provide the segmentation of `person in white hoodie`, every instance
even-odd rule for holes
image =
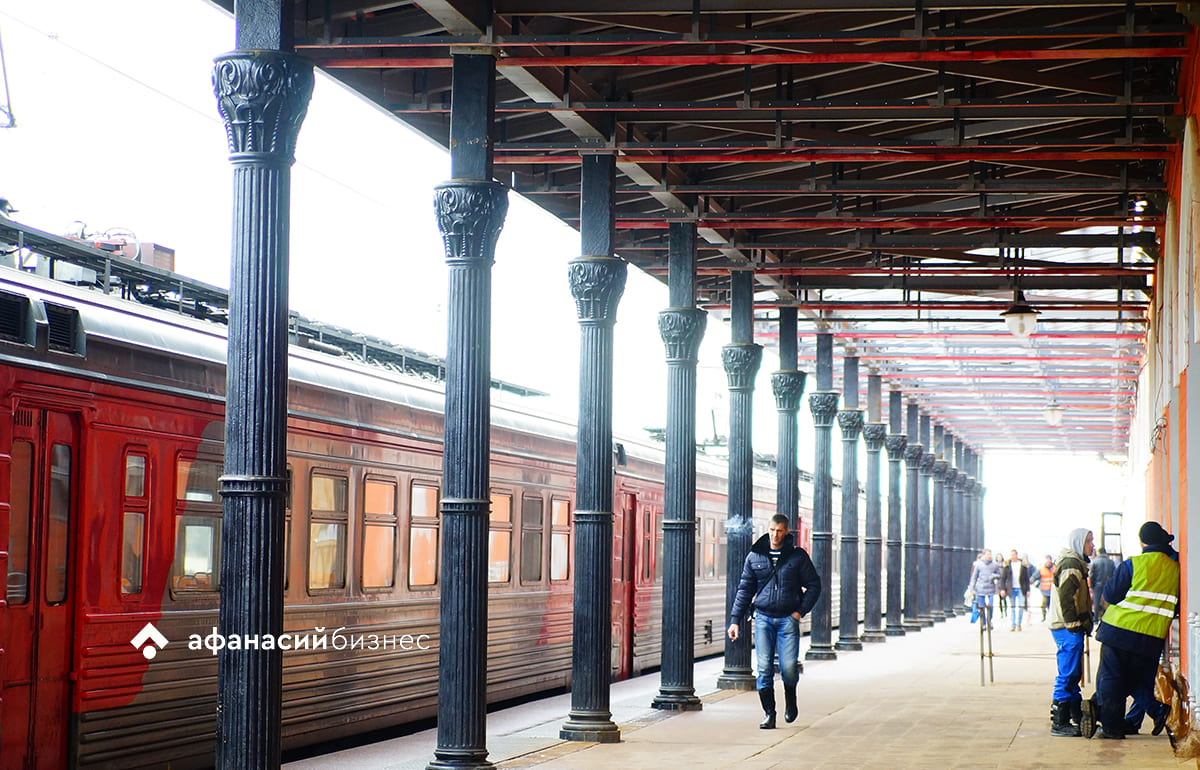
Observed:
[[[1093,552],[1093,533],[1084,527],[1070,531],[1067,541],[1068,545],[1060,553],[1053,572],[1049,613],[1049,624],[1057,649],[1057,674],[1054,685],[1051,712],[1051,735],[1077,737],[1081,735],[1080,726],[1082,696],[1080,687],[1085,639],[1091,632],[1093,623],[1092,604],[1087,582],[1088,570],[1087,565]]]

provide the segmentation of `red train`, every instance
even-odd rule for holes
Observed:
[[[213,633],[219,593],[225,327],[14,270],[0,269],[0,427],[0,562],[8,580],[0,611],[0,768],[197,767],[212,764],[217,657],[194,641]],[[438,386],[381,368],[293,345],[291,359],[285,628],[297,648],[284,653],[283,744],[292,748],[436,714],[442,394]],[[488,698],[498,700],[567,685],[570,678],[574,475],[574,426],[498,405],[493,407],[489,565]],[[658,446],[624,441],[616,463],[612,667],[614,677],[629,676],[659,663],[664,456]],[[723,648],[726,516],[724,463],[701,459],[697,475],[696,654],[714,654]],[[765,472],[755,480],[756,519],[773,510],[774,478]],[[130,641],[151,622],[168,642],[151,658]],[[372,635],[405,643],[337,649],[327,642],[336,628],[344,640]]]

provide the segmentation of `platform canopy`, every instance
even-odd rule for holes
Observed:
[[[774,308],[793,304],[800,310],[801,366],[812,357],[815,330],[825,329],[960,438],[978,447],[1018,446],[1122,455],[1127,451],[1137,380],[1153,308],[1152,274],[1166,217],[1168,174],[1181,135],[1179,84],[1189,25],[1173,2],[974,0],[501,0],[488,3],[463,0],[307,0],[295,3],[296,50],[419,131],[447,145],[453,52],[493,50],[498,61],[495,155],[497,178],[569,223],[578,225],[581,157],[592,152],[617,155],[617,253],[664,280],[668,222],[694,220],[699,228],[699,305],[720,312],[728,307],[731,270],[755,271],[757,342],[775,343]],[[1019,291],[1038,314],[1037,330],[1025,339],[1008,332],[1003,316]],[[1050,427],[1048,405],[1061,406],[1061,424]]]

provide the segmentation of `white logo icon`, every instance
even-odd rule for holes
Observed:
[[[147,623],[130,642],[135,648],[139,648],[146,659],[151,660],[156,656],[159,649],[166,646],[168,642],[167,638],[151,623]],[[149,641],[154,644],[145,644]]]

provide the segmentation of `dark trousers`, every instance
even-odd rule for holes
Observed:
[[[1100,721],[1107,732],[1116,734],[1124,732],[1126,699],[1132,695],[1140,695],[1139,700],[1147,698],[1146,689],[1148,682],[1151,694],[1158,663],[1157,656],[1140,655],[1108,644],[1102,644],[1096,682],[1096,700],[1099,707]],[[1150,695],[1146,704],[1147,710],[1165,708],[1164,704],[1159,703]],[[1150,711],[1152,718],[1157,713]]]

